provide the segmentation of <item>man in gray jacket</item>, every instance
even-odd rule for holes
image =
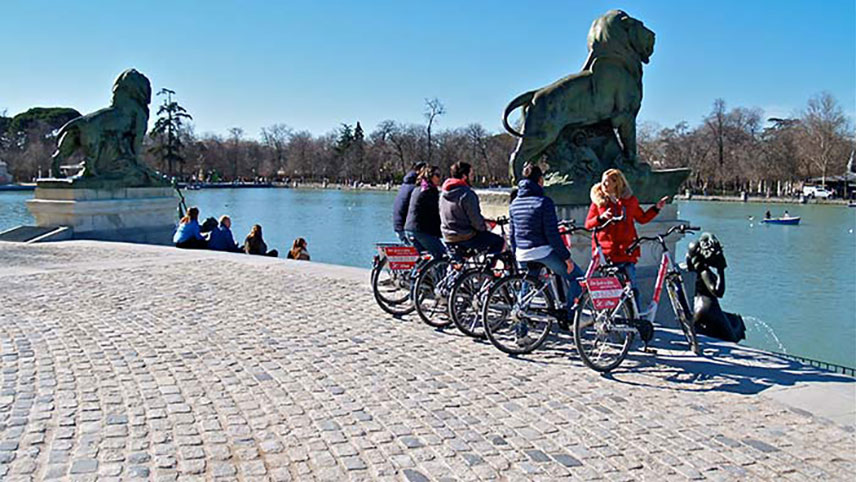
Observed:
[[[468,248],[487,251],[491,253],[497,253],[501,251],[504,243],[502,237],[488,231],[484,219],[481,214],[478,196],[471,188],[468,182],[472,174],[472,166],[465,162],[457,162],[451,166],[451,177],[444,182],[439,202],[441,222],[441,231],[447,244],[453,244]]]

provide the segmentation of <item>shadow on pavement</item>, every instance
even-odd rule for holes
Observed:
[[[799,363],[767,352],[705,337],[699,339],[704,352],[704,357],[696,356],[688,351],[686,341],[679,331],[657,329],[655,340],[650,345],[658,352],[654,354],[641,353],[637,350],[631,351],[624,363],[606,377],[621,383],[671,390],[706,391],[718,391],[745,394],[756,394],[773,387],[793,386],[798,383],[819,382],[856,383],[854,378]],[[655,378],[650,383],[645,378]],[[670,382],[666,386],[663,381]]]

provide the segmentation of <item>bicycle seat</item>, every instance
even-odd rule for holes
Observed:
[[[623,280],[626,276],[625,268],[610,264],[602,266],[598,269],[606,276],[614,276],[618,277]]]

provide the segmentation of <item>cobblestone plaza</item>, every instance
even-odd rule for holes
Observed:
[[[769,396],[784,387],[843,385],[852,394],[852,380],[748,350],[704,341],[706,357],[695,357],[664,332],[658,334],[656,355],[635,353],[609,377],[600,376],[581,365],[566,333],[558,333],[545,348],[527,357],[512,358],[453,331],[437,332],[411,318],[397,320],[381,312],[372,298],[366,270],[211,252],[192,252],[162,247],[78,241],[42,245],[0,244],[0,370],[0,480],[411,480],[688,480],[854,480],[856,476],[856,437],[852,418],[832,420]]]

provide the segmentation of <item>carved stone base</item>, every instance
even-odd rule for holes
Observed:
[[[51,186],[51,182],[38,182],[34,199],[27,201],[28,208],[35,218],[38,226],[45,227],[67,226],[73,229],[73,239],[95,239],[169,245],[176,220],[177,201],[171,187],[126,188],[106,189],[87,189]]]

